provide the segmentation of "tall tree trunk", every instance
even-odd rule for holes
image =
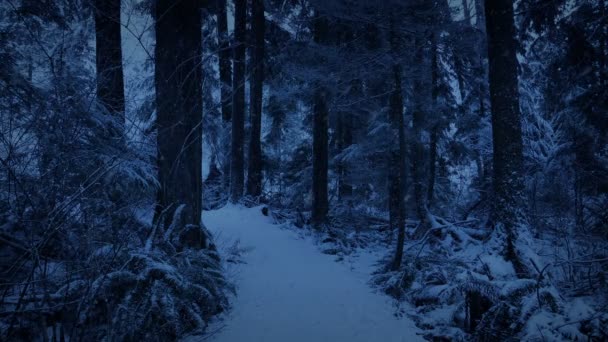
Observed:
[[[608,81],[607,58],[608,59],[606,48],[606,44],[608,43],[608,28],[605,26],[608,26],[607,21],[608,23],[605,0],[599,0],[599,4],[600,20],[604,23],[600,23],[600,34],[599,38],[600,42],[600,55],[599,53],[600,61],[600,73],[600,86],[605,86]]]
[[[425,162],[425,153],[424,145],[422,140],[423,130],[426,119],[423,107],[425,101],[424,96],[425,92],[423,91],[424,85],[422,78],[423,71],[416,76],[414,83],[414,87],[413,126],[412,124],[414,134],[412,146],[412,169],[414,192],[414,196],[417,218],[422,222],[426,220],[426,214],[424,188]],[[424,53],[423,49],[422,38],[418,37],[415,40],[416,55],[415,55],[416,65],[420,68],[425,68],[424,61]]]
[[[433,33],[431,40],[432,44],[431,79],[432,77],[432,104],[435,115],[433,127],[431,129],[431,135],[429,149],[429,174],[427,188],[427,196],[426,201],[428,209],[432,205],[434,194],[434,190],[436,178],[436,169],[437,149],[440,127],[440,123],[442,114],[439,107],[438,100],[440,89],[439,60],[439,47],[437,39],[437,33]]]
[[[406,151],[405,136],[405,127],[403,113],[403,102],[401,82],[401,67],[397,63],[393,68],[395,86],[391,98],[390,104],[391,118],[391,122],[393,133],[397,141],[397,148],[391,151],[391,165],[389,185],[390,187],[390,199],[392,210],[389,210],[392,216],[390,220],[396,226],[398,233],[397,243],[395,255],[392,265],[392,270],[398,270],[401,266],[402,261],[405,236],[405,212],[404,185],[406,176],[405,155]]]
[[[227,4],[226,0],[217,0],[216,4],[217,34],[218,45],[219,49],[218,54],[218,66],[220,78],[220,95],[222,119],[225,125],[222,127],[227,137],[229,137],[231,128],[229,125],[232,115],[232,63],[231,59],[232,51],[230,39],[227,24]],[[229,191],[230,185],[230,153],[231,151],[230,144],[225,144],[221,155],[222,175],[222,187],[225,191]]]
[[[389,105],[390,115],[389,119],[391,126],[393,147],[389,153],[389,211],[391,227],[391,233],[395,227],[398,233],[397,243],[394,258],[391,267],[392,270],[398,270],[401,266],[402,261],[405,236],[405,209],[404,186],[406,179],[406,170],[405,157],[406,153],[405,130],[405,125],[403,111],[403,97],[401,81],[401,65],[395,60],[392,70],[394,81],[394,87],[390,97]],[[391,28],[389,33],[390,45],[393,52],[393,58],[397,59],[397,54],[399,43],[399,38],[395,30],[395,18],[391,14]]]
[[[256,198],[262,194],[262,162],[261,139],[261,126],[264,76],[264,43],[265,28],[264,5],[264,0],[252,0],[252,27],[254,43],[252,54],[252,67],[253,75],[251,84],[250,99],[250,114],[251,126],[249,150],[248,178],[247,183],[247,194]]]
[[[312,205],[312,221],[315,228],[320,229],[323,223],[325,223],[328,211],[328,121],[327,92],[321,84],[317,84],[314,96],[313,115],[313,171],[312,190],[313,194]],[[314,39],[316,44],[326,44],[329,28],[327,19],[316,16],[314,24]]]
[[[434,193],[436,178],[437,148],[440,128],[438,123],[432,127],[431,131],[429,151],[429,176],[427,190],[427,207],[431,208],[434,198]]]
[[[480,49],[477,68],[477,76],[479,81],[478,90],[479,112],[480,117],[484,117],[486,113],[486,104],[485,100],[487,95],[487,90],[486,83],[488,79],[485,61],[487,57],[487,46],[484,46]],[[476,18],[476,25],[481,34],[487,37],[486,30],[486,20],[484,0],[475,0]],[[487,45],[487,40],[484,39],[485,45]]]
[[[234,60],[232,119],[231,170],[231,202],[236,203],[241,199],[244,189],[244,145],[245,95],[245,76],[246,32],[247,10],[247,0],[235,0],[235,37]]]
[[[493,213],[493,220],[496,226],[504,229],[507,237],[506,258],[515,263],[517,259],[514,248],[514,241],[517,227],[525,214],[521,207],[523,196],[523,150],[521,120],[519,105],[518,78],[518,64],[516,56],[517,43],[515,39],[516,33],[514,22],[513,0],[487,0],[485,5],[486,23],[488,39],[489,75],[492,116],[493,154],[493,184],[494,190]]]
[[[227,25],[227,5],[226,0],[217,0],[217,29],[219,48],[218,54],[221,89],[220,95],[221,99],[221,108],[223,121],[226,122],[230,121],[232,113],[232,100],[231,96],[232,90],[232,70],[230,57],[231,55],[230,46],[230,42]]]
[[[169,224],[173,218],[173,214],[178,207],[183,206],[181,221],[185,224],[201,225],[202,175],[201,169],[202,159],[202,92],[201,88],[202,80],[201,55],[202,51],[201,18],[198,0],[184,0],[177,2],[170,0],[157,0],[155,18],[156,45],[155,52],[156,63],[155,76],[158,133],[157,137],[159,180],[160,184],[159,207],[164,213],[164,223]]]
[[[96,56],[97,78],[97,97],[109,113],[116,116],[121,126],[124,124],[125,101],[124,94],[124,82],[122,60],[121,35],[120,12],[120,0],[95,0],[95,7]],[[122,135],[122,127],[116,132],[116,135]]]
[[[123,142],[125,114],[124,81],[122,59],[121,34],[120,0],[95,0],[96,62],[97,100],[113,118],[109,131],[109,138],[116,139],[115,143],[119,144]],[[116,184],[115,189],[109,192],[112,205],[109,215],[113,229],[119,230],[123,225],[124,216],[121,209],[125,207],[124,199],[119,194]]]

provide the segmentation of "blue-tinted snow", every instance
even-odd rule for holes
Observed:
[[[370,260],[361,260],[354,266],[336,262],[334,257],[322,254],[310,239],[299,236],[293,231],[272,224],[271,219],[262,215],[260,208],[244,208],[230,205],[222,209],[204,213],[203,223],[216,235],[217,241],[240,240],[242,249],[249,250],[242,258],[245,263],[236,265],[234,276],[238,294],[233,303],[233,310],[224,317],[223,321],[209,328],[210,333],[222,328],[207,339],[216,342],[285,342],[369,342],[380,341],[384,342],[423,341],[413,322],[406,318],[397,318],[394,314],[395,309],[389,297],[375,293],[368,285]]]

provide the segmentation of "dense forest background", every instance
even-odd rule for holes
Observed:
[[[205,225],[205,212],[232,203],[247,206],[264,205],[264,214],[298,229],[311,229],[325,253],[343,256],[358,248],[379,248],[386,252],[370,282],[376,289],[414,306],[411,314],[428,339],[604,340],[608,338],[608,53],[608,18],[605,0],[206,0],[1,0],[0,17],[0,340],[168,340],[203,334],[212,317],[230,308],[230,293],[236,289],[223,273],[228,251],[219,249]]]

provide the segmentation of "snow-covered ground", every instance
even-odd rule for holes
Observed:
[[[239,239],[241,247],[248,251],[242,256],[243,263],[235,266],[233,275],[237,288],[237,296],[233,302],[233,309],[219,322],[208,328],[211,335],[208,340],[216,342],[359,342],[381,342],[422,341],[413,322],[406,318],[398,318],[394,315],[395,309],[389,297],[374,293],[367,283],[371,268],[369,257],[361,256],[355,263],[335,262],[335,257],[320,253],[311,238],[299,236],[296,232],[273,224],[270,218],[262,215],[259,207],[250,209],[229,205],[222,209],[204,213],[203,223],[214,233],[217,242],[226,244]]]

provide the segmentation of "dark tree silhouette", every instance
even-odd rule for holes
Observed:
[[[312,191],[313,195],[312,204],[312,219],[314,226],[318,229],[326,220],[329,205],[328,200],[328,119],[327,92],[322,85],[318,85],[315,90],[314,96],[313,113],[313,172]],[[328,39],[329,31],[329,25],[326,18],[318,16],[314,19],[314,40],[316,44],[326,44]]]
[[[235,0],[235,37],[233,78],[232,127],[231,161],[230,188],[231,194],[230,198],[231,202],[236,203],[241,199],[244,189],[244,144],[245,96],[246,37],[247,5],[247,0]]]
[[[232,88],[232,71],[230,55],[231,55],[230,46],[230,40],[228,35],[227,18],[227,5],[226,0],[217,0],[216,17],[217,15],[217,30],[219,46],[218,56],[219,62],[219,68],[221,87],[220,89],[222,117],[225,122],[229,122],[232,114],[232,102],[231,98]]]
[[[124,82],[122,60],[120,9],[121,0],[95,0],[95,7],[96,58],[97,74],[97,95],[98,99],[108,112],[118,117],[119,122],[124,122],[125,101],[124,94]],[[115,132],[120,134],[123,132]]]
[[[182,217],[185,224],[199,225],[201,217],[202,185],[201,165],[202,161],[202,94],[201,89],[202,77],[201,58],[202,48],[200,3],[195,0],[185,0],[177,2],[170,0],[159,0],[156,5],[156,47],[155,54],[156,62],[155,77],[157,112],[157,122],[158,166],[160,186],[159,203],[166,225],[170,222],[176,209],[183,205]]]
[[[494,0],[485,2],[486,23],[488,42],[490,96],[491,98],[493,149],[493,185],[494,189],[493,212],[493,220],[495,225],[505,229],[507,237],[507,244],[506,257],[512,261],[516,260],[515,252],[513,245],[517,226],[521,221],[524,214],[520,207],[523,197],[523,182],[522,178],[523,152],[521,117],[519,106],[517,49],[513,4],[513,0]]]
[[[253,73],[251,81],[250,102],[250,121],[251,125],[249,149],[249,157],[247,187],[247,194],[254,197],[260,196],[262,192],[262,165],[261,134],[262,105],[263,95],[264,73],[265,18],[264,15],[264,0],[252,0],[252,22],[251,27],[254,43],[252,50],[252,67]]]

